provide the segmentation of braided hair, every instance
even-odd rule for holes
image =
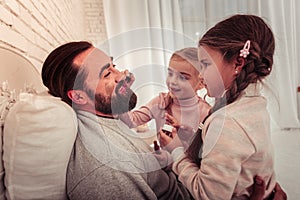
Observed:
[[[272,31],[262,18],[254,15],[248,15],[236,14],[218,23],[213,27],[207,31],[199,41],[199,46],[207,46],[210,48],[220,52],[223,56],[224,62],[232,62],[240,54],[240,50],[244,47],[246,41],[250,39],[251,45],[249,51],[250,53],[245,60],[245,63],[240,72],[236,77],[236,78],[228,89],[223,97],[216,99],[214,106],[211,109],[208,116],[219,109],[235,101],[240,96],[242,92],[249,84],[254,83],[261,82],[263,78],[269,75],[272,70],[274,50],[275,48],[275,40]],[[201,130],[198,130],[192,143],[186,153],[193,161],[199,164],[199,151],[202,145]]]

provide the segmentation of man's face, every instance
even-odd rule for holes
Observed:
[[[129,88],[130,86],[127,80],[124,72],[121,72],[115,68],[115,66],[112,62],[112,58],[108,56],[103,52],[96,48],[92,48],[92,50],[89,50],[82,55],[84,58],[81,66],[87,71],[87,77],[85,81],[85,86],[84,88],[91,101],[91,106],[94,106],[95,110],[104,114],[120,114],[129,111],[135,107],[137,98],[135,93]]]

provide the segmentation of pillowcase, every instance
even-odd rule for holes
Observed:
[[[3,129],[5,120],[7,115],[10,108],[14,105],[15,101],[14,97],[11,92],[5,89],[2,88],[4,87],[0,87],[0,200],[5,200],[5,196],[4,177],[4,173],[5,175],[4,169],[2,157],[2,145]],[[2,85],[4,85],[5,81]]]
[[[21,93],[19,99],[7,114],[4,126],[3,135],[3,157],[5,173],[4,179],[6,190],[5,194],[8,199],[67,199],[66,192],[66,172],[69,159],[76,136],[77,132],[77,125],[76,114],[72,108],[58,98],[52,96],[47,93],[35,95],[35,94]]]

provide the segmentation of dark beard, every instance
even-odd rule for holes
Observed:
[[[131,93],[127,92],[128,95],[124,96],[125,95],[118,95],[111,97],[105,97],[101,94],[96,94],[95,97],[95,109],[100,112],[106,114],[121,114],[127,112],[131,110],[136,106],[137,98],[136,94],[132,92]]]
[[[115,92],[116,94],[111,97],[106,97],[101,94],[95,94],[95,96],[94,97],[92,91],[88,89],[87,91],[86,91],[88,95],[93,101],[94,98],[95,106],[95,110],[96,110],[104,114],[121,114],[129,111],[133,109],[136,105],[137,101],[137,97],[135,93],[129,88],[126,88],[126,90],[125,94],[119,94],[118,89],[120,88],[118,87],[117,87]]]

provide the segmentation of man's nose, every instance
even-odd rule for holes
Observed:
[[[115,78],[116,76],[115,80],[116,78],[116,82],[118,82],[124,79],[125,79],[126,75],[126,74],[128,71],[129,70],[120,71],[116,69],[115,68],[115,72],[114,73],[116,74]]]

